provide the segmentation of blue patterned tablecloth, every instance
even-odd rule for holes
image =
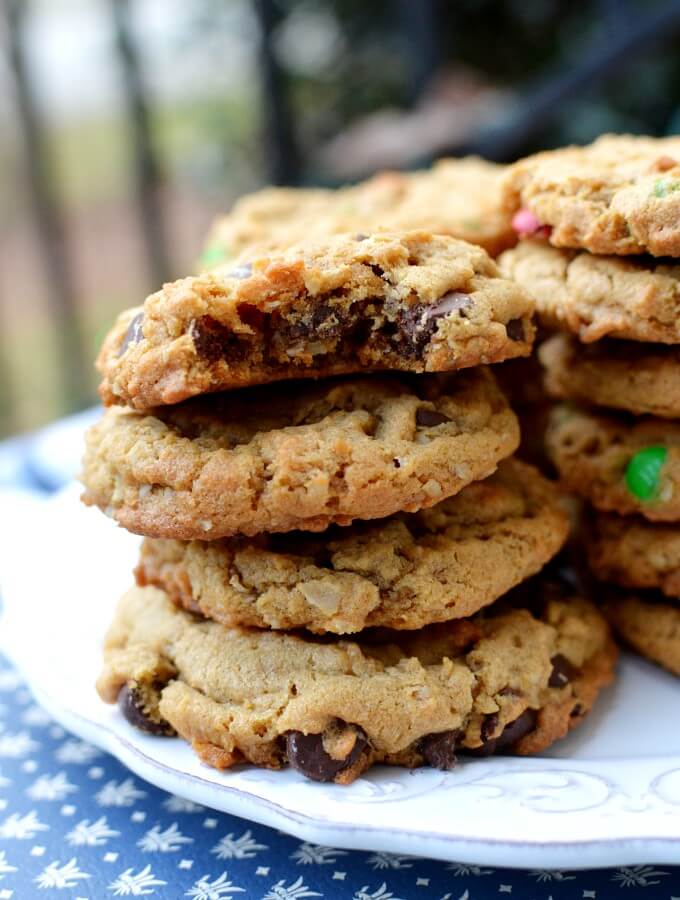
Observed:
[[[308,844],[274,830],[200,806],[152,787],[131,774],[114,758],[65,732],[33,700],[18,673],[0,656],[0,900],[59,897],[88,900],[113,897],[152,897],[158,900],[242,898],[257,900],[302,900],[309,897],[329,900],[486,900],[505,897],[526,900],[608,900],[612,897],[680,900],[680,867],[644,866],[577,872],[511,870],[444,863],[420,858],[368,852],[351,852]],[[31,439],[0,445],[0,512],[4,489],[36,490],[54,488],[76,469],[81,428],[87,416]]]

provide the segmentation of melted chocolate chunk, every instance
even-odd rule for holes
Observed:
[[[481,736],[484,743],[478,748],[465,748],[462,752],[479,757],[486,757],[500,751],[511,749],[519,740],[535,729],[538,715],[534,709],[526,709],[519,717],[512,722],[508,723],[501,734],[496,738],[488,740],[488,735],[492,733],[497,725],[497,715],[493,714],[487,717],[481,728]],[[489,720],[494,720],[491,727],[486,727]]]
[[[265,319],[265,313],[256,306],[249,303],[242,303],[237,306],[238,315],[242,322],[257,331],[262,330]]]
[[[496,750],[501,750],[513,747],[520,740],[535,729],[538,716],[537,710],[527,708],[517,719],[507,725],[501,734],[496,740]]]
[[[426,308],[430,317],[438,318],[448,315],[457,310],[462,318],[467,318],[466,312],[473,308],[474,303],[472,297],[468,294],[456,291],[451,291],[444,295],[434,304]]]
[[[485,743],[489,742],[498,725],[498,714],[491,714],[486,717],[483,722],[480,731],[480,736]]]
[[[445,415],[435,410],[431,410],[426,408],[419,408],[416,412],[416,425],[423,427],[433,427],[452,420]]]
[[[566,657],[561,654],[556,654],[551,660],[553,667],[548,684],[552,688],[560,688],[565,686],[575,678],[578,674],[578,670]]]
[[[206,361],[212,363],[222,359],[229,361],[241,361],[246,357],[248,350],[246,342],[242,341],[228,328],[208,315],[194,321],[191,326],[190,332],[197,354]]]
[[[138,729],[147,733],[157,735],[171,735],[175,733],[169,723],[161,719],[155,720],[147,714],[142,691],[137,687],[126,684],[121,689],[118,696],[118,704],[122,713],[129,723]]]
[[[290,731],[286,737],[286,747],[289,764],[311,780],[323,782],[333,781],[336,775],[353,764],[368,746],[368,741],[364,732],[358,728],[354,746],[349,755],[344,759],[338,760],[334,759],[324,750],[322,735],[318,734],[312,734],[306,735],[298,731]]]
[[[506,323],[506,330],[508,338],[513,341],[519,342],[525,340],[523,319],[512,319]]]
[[[433,733],[422,738],[419,743],[419,749],[425,760],[431,767],[444,770],[451,770],[456,766],[457,760],[455,752],[457,733],[453,730],[440,733]]]
[[[126,351],[130,344],[137,343],[143,339],[142,329],[144,316],[143,312],[139,312],[131,321],[126,332],[117,356],[122,356]]]
[[[416,304],[401,312],[398,317],[397,324],[402,335],[407,339],[408,343],[400,345],[400,350],[411,356],[420,357],[436,329],[440,319],[457,311],[461,317],[467,317],[467,311],[473,307],[473,301],[470,295],[452,291],[442,296],[436,303],[428,305]]]
[[[328,304],[322,304],[315,308],[312,317],[312,327],[305,330],[314,332],[320,339],[337,337],[341,335],[346,318],[342,316],[338,306],[332,306]]]

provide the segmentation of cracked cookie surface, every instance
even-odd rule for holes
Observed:
[[[669,260],[628,259],[562,250],[533,241],[526,241],[498,258],[501,271],[527,289],[535,299],[538,316],[545,325],[575,334],[585,344],[607,337],[668,344],[680,344],[680,266]]]
[[[680,605],[667,599],[654,591],[648,594],[634,595],[623,595],[610,599],[604,606],[604,611],[616,632],[630,647],[651,661],[665,668],[676,676],[680,676]]]
[[[207,239],[202,261],[207,269],[233,258],[252,248],[270,248],[306,240],[310,234],[329,235],[341,233],[424,229],[439,234],[445,234],[481,246],[493,256],[516,242],[509,213],[502,207],[500,185],[505,167],[473,156],[462,159],[441,159],[431,169],[412,172],[384,171],[355,186],[337,189],[266,188],[238,199],[230,212],[216,220]]]
[[[651,417],[635,418],[622,413],[603,414],[573,407],[562,406],[553,410],[546,436],[546,448],[566,489],[586,498],[599,510],[616,512],[622,515],[638,513],[651,521],[680,521],[680,423]]]
[[[241,260],[223,268],[166,285],[140,307],[123,312],[102,346],[97,365],[103,377],[100,392],[105,404],[124,403],[139,410],[176,402],[201,394],[286,379],[383,370],[442,372],[528,355],[534,338],[533,301],[523,288],[502,276],[484,250],[443,235],[415,232],[404,234],[344,235]]]
[[[531,155],[509,167],[502,184],[505,206],[510,214],[520,211],[533,217],[535,227],[556,247],[584,248],[594,254],[632,254],[649,253],[655,256],[680,256],[680,137],[657,138],[611,134],[602,136],[588,146],[572,146]],[[515,220],[520,231],[527,227],[524,220]]]
[[[563,736],[590,709],[600,688],[612,680],[616,653],[605,621],[591,604],[577,598],[543,598],[536,613],[514,608],[413,632],[365,632],[359,640],[324,639],[277,632],[225,627],[177,608],[163,591],[150,587],[132,589],[122,598],[105,642],[105,664],[97,686],[102,699],[135,709],[133,724],[142,716],[155,728],[170,727],[187,740],[205,763],[223,769],[244,761],[275,769],[288,764],[319,781],[350,782],[373,763],[453,768],[456,750],[484,755],[500,750],[523,754],[537,752]]]
[[[369,519],[429,507],[493,472],[498,462],[515,451],[519,440],[518,423],[489,370],[482,367],[448,376],[377,376],[275,385],[197,399],[146,414],[114,407],[88,432],[82,477],[85,503],[98,506],[129,530],[152,537],[209,540],[232,535],[295,530],[319,531],[334,523],[348,525],[354,518]]]
[[[624,410],[640,415],[649,414],[663,418],[680,418],[680,348],[606,339],[589,345],[581,343],[568,335],[561,334],[551,337],[539,347],[538,356],[545,370],[545,386],[550,395],[557,398],[574,400],[587,404]]]
[[[375,524],[358,523],[317,536],[296,532],[280,536],[263,535],[253,539],[234,538],[216,542],[145,540],[136,572],[139,585],[153,584],[164,589],[176,603],[224,624],[279,629],[305,628],[313,632],[355,633],[370,625],[412,630],[428,624],[470,616],[537,571],[556,554],[568,536],[568,520],[555,487],[534,468],[516,460],[506,460],[489,479],[471,484],[457,495],[419,513],[397,515]]]

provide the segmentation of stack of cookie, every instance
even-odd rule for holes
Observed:
[[[555,409],[547,435],[548,450],[566,488],[585,498],[594,508],[585,543],[591,568],[596,577],[617,586],[606,605],[609,617],[625,641],[641,653],[680,676],[680,392],[680,138],[655,139],[629,136],[604,136],[590,146],[543,153],[517,163],[505,177],[506,207],[526,240],[500,258],[501,269],[532,292],[545,325],[561,330],[539,349],[549,393],[570,403]]]
[[[532,467],[510,458],[519,441],[518,424],[487,364],[528,354],[533,340],[533,303],[524,290],[502,276],[484,250],[448,236],[420,232],[340,235],[266,254],[251,252],[227,267],[167,285],[139,308],[124,312],[106,340],[99,359],[107,413],[88,435],[83,477],[86,503],[96,505],[125,527],[145,537],[134,588],[123,598],[107,638],[99,693],[147,733],[182,735],[206,763],[223,769],[243,761],[276,769],[288,763],[312,779],[348,783],[374,762],[452,767],[456,750],[485,755],[500,749],[523,753],[543,749],[581,719],[612,674],[616,653],[601,615],[553,577],[511,590],[536,573],[559,551],[568,530],[555,488]]]

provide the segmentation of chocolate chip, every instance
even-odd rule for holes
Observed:
[[[368,239],[369,235],[362,233],[357,233],[355,237],[355,238],[358,242],[362,242]]]
[[[491,736],[497,728],[498,724],[498,714],[492,714],[485,717],[480,730],[480,736],[485,743],[488,742]]]
[[[570,714],[570,718],[578,718],[584,714],[584,709],[582,705],[577,703],[573,708]]]
[[[197,354],[207,362],[215,362],[221,359],[237,361],[244,359],[248,351],[247,344],[243,341],[239,341],[238,337],[228,328],[209,316],[205,316],[192,322],[190,332]]]
[[[238,279],[244,279],[249,277],[252,273],[252,263],[246,263],[235,268],[227,273],[227,277],[230,277]]]
[[[136,314],[130,323],[126,332],[117,356],[122,356],[126,351],[130,344],[137,343],[143,338],[142,328],[144,316],[142,312]]]
[[[369,267],[376,276],[380,278],[384,277],[384,269],[380,266],[376,264],[371,264]]]
[[[415,419],[417,425],[423,427],[433,427],[452,420],[445,415],[435,410],[431,410],[426,408],[417,408]]]
[[[239,317],[243,323],[255,330],[262,330],[265,317],[265,313],[255,305],[247,303],[240,303],[237,308]]]
[[[487,738],[497,727],[498,718],[496,714],[488,715],[482,725],[480,735],[484,743],[480,747],[472,748],[465,748],[464,753],[479,757],[486,757],[503,750],[510,749],[522,738],[535,729],[537,720],[537,711],[527,708],[518,718],[508,724],[499,736],[493,739]]]
[[[335,760],[324,750],[322,734],[312,734],[306,735],[299,731],[290,731],[286,737],[286,747],[289,764],[311,780],[323,782],[330,782],[342,771],[352,765],[360,756],[368,746],[368,741],[364,732],[358,728],[353,749],[345,759]]]
[[[175,733],[169,723],[159,717],[154,719],[149,713],[148,704],[144,699],[144,691],[138,686],[126,684],[121,689],[118,696],[118,704],[122,713],[129,723],[138,729],[147,733],[157,735],[171,735]]]
[[[453,731],[445,731],[447,732],[428,734],[419,741],[419,750],[430,767],[445,770],[452,770],[456,765],[457,760],[455,751],[457,732]]]
[[[496,740],[496,750],[506,749],[511,747],[528,734],[535,729],[538,716],[537,711],[532,709],[527,708],[517,719],[507,725],[501,734]]]
[[[397,320],[397,324],[401,333],[410,343],[400,346],[401,351],[413,356],[421,356],[426,346],[437,327],[439,319],[457,311],[462,317],[466,317],[466,312],[473,307],[474,303],[470,295],[460,292],[450,292],[442,296],[435,304],[415,304],[400,312]]]
[[[423,308],[420,304],[398,312],[396,322],[398,333],[402,339],[398,344],[400,352],[405,356],[420,357],[436,325],[434,319],[429,325],[423,322]]]
[[[525,340],[523,319],[511,319],[506,324],[506,331],[509,339],[517,342]]]
[[[345,318],[341,315],[339,307],[323,303],[314,308],[312,316],[312,328],[306,328],[307,332],[313,330],[316,336],[322,339],[327,338],[336,337],[340,335],[342,331],[342,326]]]
[[[578,675],[578,670],[566,657],[561,654],[556,654],[551,660],[553,667],[548,684],[552,688],[560,688],[565,686]]]

